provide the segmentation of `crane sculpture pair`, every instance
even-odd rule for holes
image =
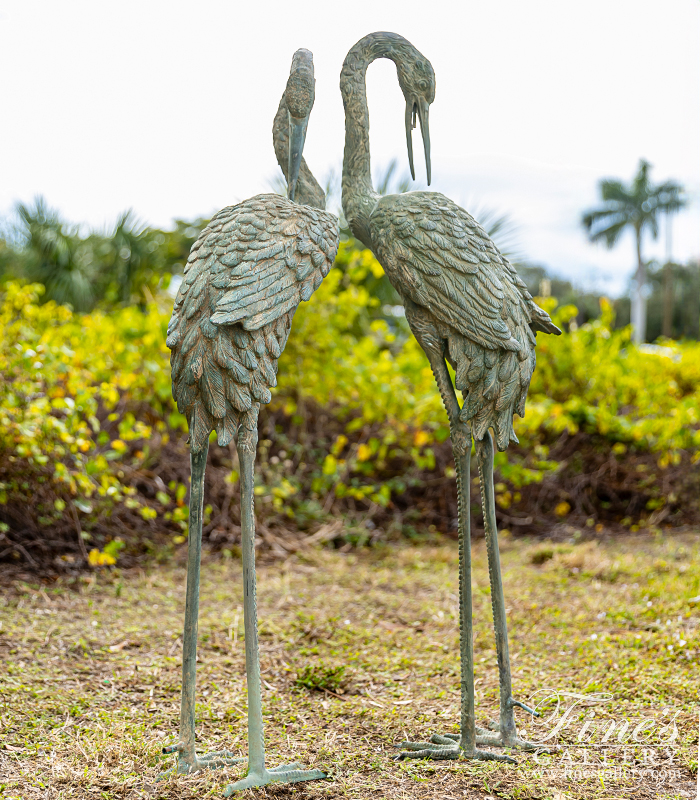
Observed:
[[[514,707],[528,708],[512,696],[505,607],[498,548],[493,485],[493,429],[499,450],[517,440],[512,425],[514,412],[522,416],[535,361],[535,332],[560,333],[477,221],[442,194],[421,191],[381,197],[372,189],[365,76],[368,65],[377,58],[393,59],[406,103],[406,132],[411,175],[415,178],[411,130],[420,122],[429,184],[431,173],[428,110],[434,98],[435,80],[431,63],[402,36],[374,32],[350,49],[340,73],[346,125],[342,186],[342,207],[354,236],[373,251],[403,301],[409,326],[427,355],[448,416],[456,468],[459,516],[459,595],[461,678],[461,722],[459,734],[433,735],[429,742],[402,742],[398,758],[514,760],[477,746],[534,747],[517,735]],[[220,445],[236,439],[240,466],[241,520],[246,668],[248,688],[248,773],[226,789],[226,793],[274,782],[288,783],[326,777],[319,769],[306,770],[296,763],[268,769],[265,764],[257,627],[253,497],[258,414],[276,381],[277,363],[291,329],[292,317],[301,300],[308,300],[332,265],[338,245],[338,219],[325,211],[325,196],[301,156],[314,96],[312,53],[300,49],[294,56],[290,76],[273,125],[275,153],[289,184],[289,200],[274,194],[261,195],[217,213],[192,248],[168,330],[174,397],[189,423],[192,472],[185,623],[183,638],[183,680],[179,743],[163,750],[178,753],[178,764],[171,772],[187,773],[244,761],[226,750],[199,757],[195,750],[195,673],[204,476],[210,432],[216,431]],[[500,682],[500,720],[485,730],[475,725],[469,502],[472,439],[480,477]],[[455,368],[454,386],[446,362]],[[465,398],[460,407],[455,389]]]

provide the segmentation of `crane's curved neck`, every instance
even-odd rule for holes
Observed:
[[[288,112],[285,93],[282,97],[273,124],[273,141],[276,158],[288,183],[289,126],[288,121]],[[295,194],[295,202],[321,209],[325,209],[325,193],[312,174],[304,158],[302,158]]]
[[[369,35],[360,40],[347,54],[341,72],[340,85],[345,111],[345,142],[342,183],[342,205],[347,220],[354,235],[370,248],[369,217],[379,198],[372,185],[369,146],[369,118],[365,79],[367,67],[377,58],[388,58],[396,62],[400,55],[400,45],[406,41],[396,34],[381,33]]]

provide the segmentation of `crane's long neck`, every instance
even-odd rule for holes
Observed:
[[[406,40],[395,34],[382,33],[368,35],[358,42],[347,54],[341,72],[340,85],[345,111],[345,142],[342,183],[342,202],[344,213],[354,235],[370,248],[369,217],[379,198],[372,185],[371,176],[369,144],[369,118],[365,79],[367,67],[377,58],[388,58],[396,62],[399,55],[398,45]]]
[[[288,173],[289,137],[288,112],[285,95],[283,93],[273,124],[273,141],[277,160],[287,181],[289,180]],[[302,158],[300,170],[295,193],[295,202],[316,208],[325,209],[325,193],[311,172],[305,160]]]

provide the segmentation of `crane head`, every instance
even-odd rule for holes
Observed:
[[[312,52],[303,48],[295,51],[285,93],[289,122],[288,198],[293,201],[300,168],[307,127],[315,96],[315,84]]]
[[[396,59],[398,79],[406,101],[405,123],[410,170],[413,179],[415,179],[412,138],[412,131],[416,126],[416,117],[420,124],[424,148],[428,186],[431,181],[430,141],[429,126],[429,107],[435,97],[435,76],[432,65],[415,47],[406,41]]]

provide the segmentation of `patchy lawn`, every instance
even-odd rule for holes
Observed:
[[[259,604],[268,764],[297,759],[329,771],[331,780],[242,792],[240,797],[353,798],[618,798],[695,797],[698,743],[698,659],[700,650],[700,547],[696,535],[653,539],[639,536],[599,543],[559,544],[503,539],[502,550],[516,697],[524,701],[558,691],[585,694],[548,755],[517,754],[518,766],[489,763],[392,761],[398,741],[457,731],[459,700],[456,544],[426,548],[405,546],[349,554],[311,550],[259,570]],[[154,781],[174,760],[160,755],[162,745],[176,742],[179,711],[181,640],[185,572],[172,565],[132,574],[101,572],[85,577],[79,588],[17,584],[0,598],[0,795],[4,798],[216,798],[242,768]],[[203,564],[198,683],[198,731],[201,751],[227,748],[246,754],[246,708],[240,562],[231,560]],[[498,688],[484,540],[474,542],[477,705],[480,721],[498,715]],[[660,741],[649,722],[639,735],[646,745],[618,746],[617,729],[605,748],[580,747],[588,740],[598,745],[611,720],[634,719],[628,737],[643,716],[657,720],[670,707],[679,735],[668,748],[651,747]],[[518,710],[519,723],[533,739],[551,730]],[[607,704],[594,702],[605,691],[614,696]]]

